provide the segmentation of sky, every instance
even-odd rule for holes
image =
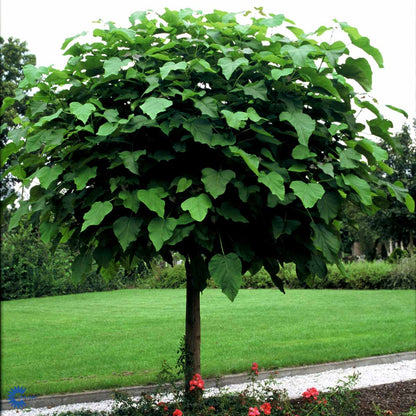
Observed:
[[[98,20],[111,21],[124,27],[129,27],[128,17],[135,11],[151,9],[157,11],[163,11],[165,7],[174,10],[187,7],[208,12],[216,9],[234,12],[253,10],[254,6],[261,6],[269,13],[283,14],[306,32],[312,32],[321,25],[332,26],[334,18],[357,28],[361,35],[369,38],[372,45],[380,50],[384,58],[384,69],[379,69],[370,56],[368,59],[373,69],[373,89],[370,95],[377,99],[379,103],[393,105],[403,109],[409,113],[409,120],[397,113],[382,107],[383,115],[394,122],[393,132],[400,131],[403,123],[410,123],[416,116],[416,0],[350,0],[346,1],[334,0],[251,0],[191,0],[153,0],[149,1],[135,0],[70,0],[65,2],[58,0],[0,0],[1,23],[0,32],[3,38],[14,37],[26,42],[31,53],[36,54],[38,66],[52,66],[63,69],[67,58],[63,56],[61,45],[66,38],[94,28],[93,22]]]

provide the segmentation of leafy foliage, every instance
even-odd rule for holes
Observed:
[[[26,43],[11,37],[6,41],[0,36],[0,103],[2,104],[13,101],[10,97],[14,95],[19,83],[24,78],[23,67],[28,64],[35,64],[36,60],[35,56],[29,53]],[[2,119],[0,130],[0,147],[3,148],[7,142],[7,131],[15,126],[13,120],[17,117],[25,112],[25,101],[22,96],[20,101],[14,102],[14,105],[10,107],[1,115]],[[0,198],[3,199],[10,195],[15,182],[10,175],[5,177],[2,181],[0,192]],[[9,147],[10,156],[18,148]],[[1,174],[7,169],[8,165],[3,166],[3,159],[2,162]],[[2,149],[2,159],[6,156]]]
[[[309,35],[291,25],[292,39],[276,32],[275,27],[289,22],[281,15],[251,17],[251,24],[240,24],[237,14],[216,11],[206,16],[188,9],[173,11],[166,9],[165,13],[138,12],[130,16],[130,28],[120,28],[109,22],[107,29],[95,28],[93,44],[83,43],[76,37],[68,39],[63,46],[69,59],[65,69],[26,67],[18,95],[2,107],[18,101],[23,91],[33,91],[24,121],[9,137],[6,154],[18,150],[20,159],[7,170],[28,185],[36,176],[41,184],[32,187],[29,200],[16,215],[15,225],[19,216],[28,211],[44,225],[40,230],[44,241],[66,241],[79,248],[80,254],[75,260],[73,270],[78,277],[87,273],[94,260],[104,274],[111,273],[118,261],[127,267],[142,259],[149,259],[159,253],[169,261],[172,249],[185,256],[191,267],[196,288],[203,289],[210,274],[232,301],[237,294],[243,273],[265,267],[275,284],[283,291],[283,285],[277,274],[282,262],[295,262],[298,276],[303,280],[312,275],[326,275],[326,262],[338,263],[340,236],[337,226],[342,200],[351,200],[368,212],[376,210],[387,198],[374,171],[384,168],[381,148],[362,137],[364,125],[357,122],[353,103],[366,108],[365,94],[357,94],[348,80],[356,81],[366,92],[371,89],[372,69],[364,57],[354,58],[343,41],[318,42],[325,29]],[[381,66],[380,52],[348,25],[340,24],[353,43],[367,53]],[[377,111],[369,122],[372,133],[396,147],[388,131],[392,124]],[[407,199],[406,191],[398,184],[389,188],[399,200]]]

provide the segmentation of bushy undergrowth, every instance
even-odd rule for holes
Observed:
[[[43,242],[31,224],[27,223],[22,223],[15,232],[2,234],[1,251],[1,300],[7,300],[88,292],[92,292],[131,287],[136,287],[136,280],[140,270],[136,269],[136,274],[127,274],[121,268],[112,279],[107,281],[97,272],[90,272],[82,282],[76,283],[72,280],[71,266],[75,256],[73,252],[66,245],[60,245],[51,253],[51,247]]]
[[[129,274],[121,267],[112,278],[107,280],[96,271],[90,272],[82,282],[76,283],[71,279],[71,265],[75,255],[66,245],[59,245],[52,254],[49,246],[41,241],[38,234],[31,224],[23,223],[12,233],[4,233],[2,237],[1,276],[1,299],[6,300],[35,297],[48,296],[129,288],[184,288],[186,284],[185,268],[183,263],[171,267],[164,262],[156,260],[148,266],[141,262]],[[400,258],[396,252],[394,261],[356,262],[345,264],[347,275],[343,275],[336,266],[330,266],[328,276],[324,279],[315,278],[307,282],[301,282],[296,276],[294,265],[288,264],[280,270],[279,275],[287,288],[342,289],[414,289],[416,285],[416,256]],[[273,288],[274,286],[267,272],[262,268],[257,274],[246,273],[243,278],[242,288]],[[215,287],[214,281],[208,280],[209,287]]]
[[[414,289],[416,282],[416,256],[400,259],[396,264],[382,261],[368,262],[361,261],[345,264],[346,276],[335,266],[330,266],[326,279],[315,278],[303,283],[297,277],[293,264],[288,264],[278,273],[287,288],[339,289]],[[165,266],[160,270],[154,268],[147,278],[138,281],[139,287],[154,288],[183,288],[186,284],[185,268],[183,264],[172,267]],[[273,288],[274,285],[265,269],[261,270],[255,274],[246,273],[243,278],[242,288],[260,289],[265,288]],[[208,281],[210,287],[215,287],[214,281]]]

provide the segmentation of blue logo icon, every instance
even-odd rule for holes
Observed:
[[[26,388],[22,386],[14,386],[8,393],[8,400],[11,406],[15,409],[21,409],[27,406],[26,405],[25,399],[33,399],[37,397],[35,396],[25,396]]]
[[[15,387],[14,387],[9,391],[8,396],[9,402],[12,407],[16,409],[20,409],[26,407],[26,404],[24,400],[26,390],[27,389],[21,386],[17,386]]]

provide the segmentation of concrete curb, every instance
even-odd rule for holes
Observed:
[[[268,378],[272,375],[277,379],[290,376],[313,374],[327,371],[335,369],[352,368],[356,367],[394,363],[399,361],[416,359],[416,351],[385,355],[320,364],[279,369],[277,375],[275,371],[263,371],[259,373],[258,380],[263,380]],[[144,393],[153,393],[158,389],[158,385],[150,385],[146,386],[124,387],[123,388],[62,394],[47,396],[40,396],[27,400],[28,407],[34,408],[47,407],[49,408],[64,405],[77,403],[96,402],[107,400],[112,400],[116,391],[121,392],[133,397],[138,396]],[[248,381],[247,374],[235,374],[221,377],[220,379],[205,379],[205,388],[245,383]],[[1,410],[11,410],[13,409],[7,400],[1,400]]]

